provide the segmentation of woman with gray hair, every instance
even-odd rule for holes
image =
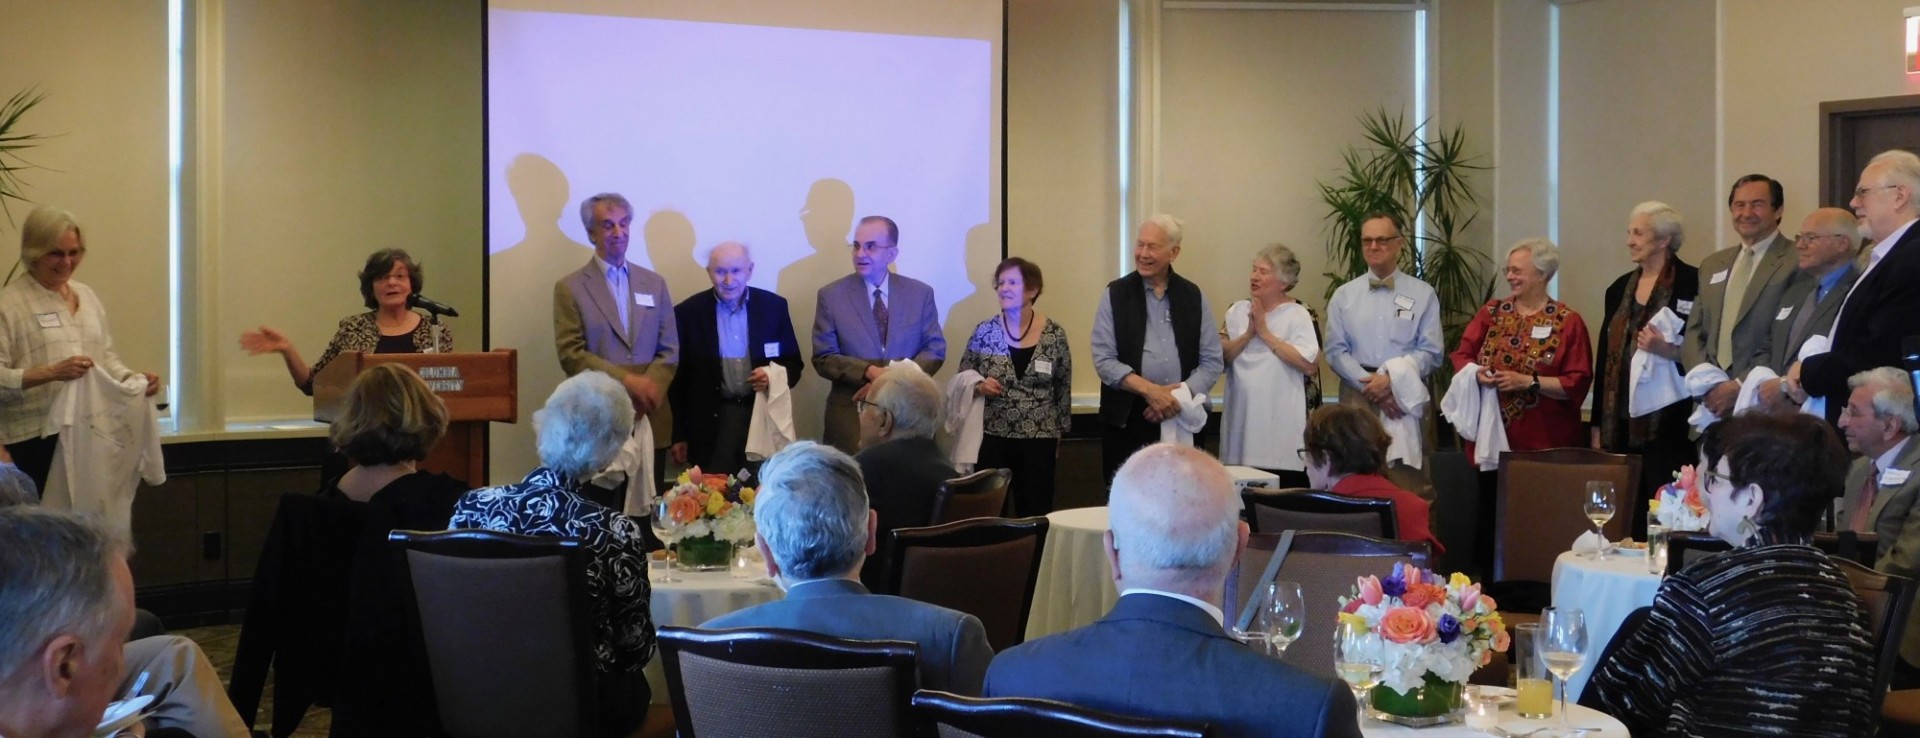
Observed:
[[[518,484],[472,490],[459,501],[449,527],[579,539],[589,553],[587,575],[595,637],[594,648],[604,734],[627,735],[643,721],[651,694],[641,670],[654,653],[655,630],[650,613],[651,588],[647,576],[644,539],[640,526],[622,514],[591,501],[578,492],[584,478],[608,465],[632,430],[635,409],[621,383],[601,372],[587,371],[561,382],[533,419],[541,465]]]
[[[1289,293],[1297,285],[1301,266],[1291,249],[1275,243],[1261,250],[1251,262],[1250,297],[1233,303],[1227,311],[1221,336],[1227,376],[1226,407],[1222,421],[1221,462],[1256,467],[1278,474],[1282,487],[1305,487],[1308,483],[1299,451],[1306,420],[1308,378],[1318,371],[1319,344],[1311,312]]]
[[[83,231],[71,213],[48,205],[37,206],[22,223],[20,257],[15,269],[24,269],[28,279],[10,279],[0,294],[0,390],[17,398],[0,404],[0,443],[6,445],[0,459],[15,461],[40,489],[45,489],[58,437],[50,412],[60,384],[83,377],[96,363],[118,383],[134,375],[114,350],[102,303],[88,286],[72,279],[88,250]],[[148,397],[160,389],[158,375],[146,373]]]

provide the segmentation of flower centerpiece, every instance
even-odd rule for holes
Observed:
[[[1695,468],[1687,464],[1674,474],[1675,481],[1659,487],[1649,505],[1650,512],[1655,520],[1668,531],[1703,531],[1707,529],[1708,511]]]
[[[1460,705],[1464,685],[1475,670],[1490,662],[1493,653],[1508,650],[1510,638],[1492,597],[1482,594],[1481,587],[1459,572],[1448,578],[1400,562],[1385,579],[1370,575],[1359,578],[1350,596],[1340,598],[1342,621],[1362,625],[1379,636],[1381,678],[1370,699],[1373,709],[1388,715],[1409,718],[1435,718],[1454,712]]]
[[[705,571],[725,569],[729,564],[735,545],[752,545],[756,531],[752,511],[756,490],[744,484],[744,478],[721,474],[705,474],[695,467],[683,473],[663,496],[678,549],[678,567],[686,570]]]

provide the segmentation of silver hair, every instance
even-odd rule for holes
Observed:
[[[1170,214],[1160,213],[1151,216],[1144,221],[1143,225],[1153,225],[1163,231],[1167,239],[1168,247],[1179,246],[1182,242],[1184,221]]]
[[[0,587],[0,685],[11,684],[19,674],[33,663],[36,652],[60,635],[76,635],[91,647],[117,647],[127,634],[108,632],[118,623],[125,606],[117,593],[111,561],[130,554],[128,539],[99,522],[72,513],[31,505],[0,509]]]
[[[1139,565],[1176,578],[1198,574],[1232,561],[1238,544],[1239,502],[1229,476],[1218,461],[1190,447],[1157,443],[1136,453],[1117,471],[1112,484],[1109,515],[1115,548],[1121,552],[1123,565]]]
[[[1909,196],[1906,214],[1920,214],[1920,157],[1906,150],[1893,149],[1878,154],[1871,159],[1868,166],[1882,165],[1889,184],[1902,185],[1908,190]]]
[[[1655,237],[1668,239],[1668,248],[1670,252],[1678,252],[1684,241],[1684,226],[1680,214],[1671,206],[1659,201],[1647,201],[1635,206],[1631,212],[1632,216],[1647,215]]]
[[[750,265],[752,262],[752,256],[751,247],[746,243],[738,241],[724,241],[714,245],[715,246],[708,250],[706,262],[709,266],[712,262],[713,254],[722,248],[728,246],[733,246],[739,248]]]
[[[842,576],[857,570],[863,564],[868,538],[869,500],[860,466],[848,455],[832,447],[808,441],[793,442],[765,462],[760,472],[761,485],[753,509],[757,531],[789,583]]]
[[[933,438],[942,418],[942,397],[940,391],[931,378],[917,365],[908,362],[889,365],[877,379],[869,400],[887,413],[892,419],[894,427],[892,438]]]
[[[1543,279],[1551,280],[1557,272],[1559,264],[1559,248],[1550,240],[1543,237],[1535,237],[1522,240],[1509,249],[1507,253],[1509,257],[1516,252],[1524,250],[1529,252],[1536,270],[1541,273]]]
[[[75,232],[83,249],[86,243],[84,232],[73,215],[68,211],[49,205],[40,205],[32,210],[21,226],[21,244],[20,261],[23,267],[29,267],[41,257],[57,249],[60,239],[70,230]]]
[[[1881,418],[1891,417],[1897,419],[1903,432],[1910,434],[1920,431],[1920,420],[1916,419],[1914,402],[1915,396],[1914,385],[1907,373],[1896,367],[1879,367],[1854,374],[1849,379],[1849,387],[1855,389],[1865,386],[1873,387],[1872,404],[1876,417]]]
[[[582,476],[602,470],[612,461],[633,430],[635,421],[632,401],[622,385],[607,374],[596,371],[587,371],[562,381],[548,398],[544,406],[532,415],[539,457],[543,466],[569,476]]]
[[[634,211],[628,200],[622,194],[611,192],[603,192],[583,200],[580,205],[580,217],[584,228],[590,235],[593,229],[593,210],[595,205],[603,202],[615,205],[623,209],[627,214],[632,215]]]
[[[39,492],[37,486],[27,474],[12,463],[0,462],[0,509],[20,505],[32,505],[39,503]]]
[[[1293,251],[1283,244],[1273,242],[1256,254],[1256,260],[1267,262],[1274,272],[1290,290],[1297,286],[1301,266]]]

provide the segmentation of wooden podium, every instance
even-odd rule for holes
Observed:
[[[446,404],[450,420],[448,432],[418,467],[424,470],[447,473],[476,488],[488,486],[488,422],[517,423],[517,351],[501,349],[490,352],[470,353],[341,353],[314,378],[314,420],[329,423],[338,415],[352,381],[365,369],[380,364],[400,364],[413,369]]]

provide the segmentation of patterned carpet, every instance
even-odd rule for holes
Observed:
[[[174,632],[197,642],[219,672],[223,683],[230,682],[240,631],[240,625],[222,625],[199,628],[182,629]],[[319,706],[308,710],[299,727],[292,735],[298,738],[326,738],[332,725],[330,711]],[[273,684],[270,672],[262,697],[258,716],[253,724],[258,730],[266,731],[272,724],[272,706]]]

